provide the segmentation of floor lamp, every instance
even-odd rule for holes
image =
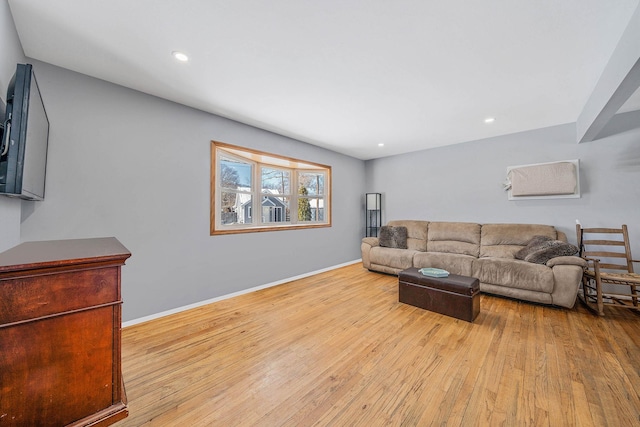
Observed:
[[[382,221],[381,197],[381,193],[366,193],[365,202],[365,237],[378,237],[378,233],[380,229]]]

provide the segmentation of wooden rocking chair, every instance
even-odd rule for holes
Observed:
[[[588,266],[583,275],[582,287],[578,295],[585,305],[602,316],[604,315],[604,305],[640,310],[639,301],[640,295],[636,287],[640,287],[640,274],[634,273],[633,263],[640,261],[632,259],[627,228],[624,224],[620,229],[604,228],[582,228],[580,224],[576,225],[578,247],[581,249],[579,255],[588,262]]]

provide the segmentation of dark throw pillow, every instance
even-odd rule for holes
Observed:
[[[527,243],[528,244],[513,255],[517,259],[524,260],[530,254],[542,248],[542,245],[546,242],[554,240],[546,236],[536,235]]]
[[[382,226],[380,230],[379,243],[381,247],[397,248],[402,249],[407,249],[407,228],[403,226]]]
[[[578,252],[578,248],[574,245],[557,240],[553,240],[548,242],[543,243],[542,247],[526,256],[524,260],[528,262],[542,264],[546,264],[546,262],[553,258],[563,256],[570,256],[574,255]]]
[[[561,256],[570,256],[574,255],[578,252],[578,248],[574,245],[544,236],[534,236],[525,247],[520,250],[514,255],[516,259],[520,259],[531,263],[544,264],[550,259]]]

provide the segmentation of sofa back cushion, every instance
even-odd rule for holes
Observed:
[[[556,230],[553,226],[546,225],[528,224],[483,224],[481,233],[480,257],[514,258],[516,252],[525,247],[534,236],[545,236],[555,240],[559,237]]]
[[[399,226],[407,228],[407,248],[410,250],[415,250],[425,252],[427,249],[427,230],[429,222],[428,221],[414,220],[395,220],[387,222],[387,225],[397,227]]]
[[[481,225],[474,223],[452,222],[430,222],[428,227],[427,248],[427,252],[435,252],[461,254],[479,257],[481,235]]]

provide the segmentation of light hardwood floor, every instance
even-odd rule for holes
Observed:
[[[357,264],[123,329],[123,371],[131,414],[116,427],[133,426],[463,426],[574,426],[640,426],[640,316],[630,311],[606,307],[606,317],[595,316],[579,303],[570,311],[485,295],[481,295],[481,312],[473,324],[398,303],[397,277],[369,272]]]

